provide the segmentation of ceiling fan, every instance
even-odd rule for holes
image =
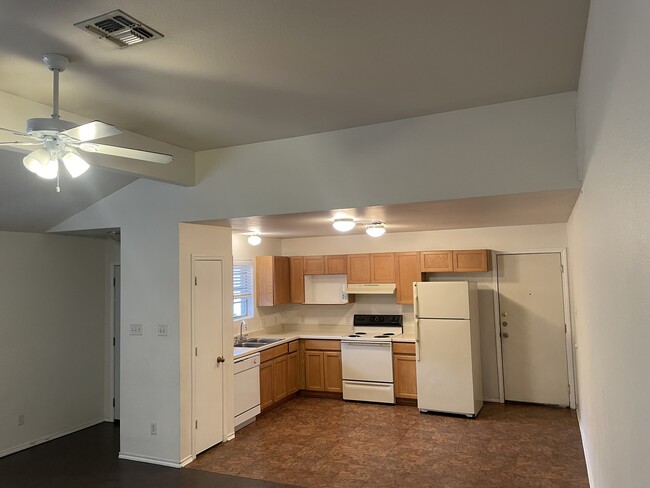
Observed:
[[[173,161],[173,155],[95,143],[95,140],[117,135],[123,132],[116,127],[99,121],[95,121],[80,125],[61,119],[59,113],[59,74],[69,65],[69,58],[60,54],[45,54],[42,59],[53,73],[53,112],[50,118],[36,118],[28,119],[26,133],[0,127],[0,131],[9,132],[17,136],[34,140],[34,142],[0,142],[0,146],[43,146],[24,157],[23,164],[28,170],[43,178],[57,180],[56,192],[60,192],[59,177],[59,163],[61,162],[72,177],[76,178],[88,170],[89,165],[79,152],[97,153],[140,160],[154,163],[167,164]]]

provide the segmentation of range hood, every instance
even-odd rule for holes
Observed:
[[[348,294],[395,294],[396,285],[392,283],[390,284],[348,284],[347,289]]]

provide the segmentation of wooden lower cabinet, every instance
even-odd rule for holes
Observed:
[[[326,351],[323,354],[323,374],[324,382],[323,380],[324,391],[329,392],[335,392],[339,393],[342,392],[342,372],[341,355],[340,351],[336,352]]]
[[[304,366],[305,390],[335,393],[342,393],[342,372],[340,346],[340,341],[330,340],[303,340],[304,354]]]
[[[393,343],[393,366],[395,398],[409,399],[413,400],[417,399],[417,384],[416,367],[415,344],[411,343]]]
[[[260,406],[261,410],[265,410],[274,404],[274,389],[273,366],[273,361],[268,361],[264,363],[261,363],[259,372],[260,378]]]
[[[260,407],[262,411],[267,410],[290,395],[299,390],[299,373],[298,342],[297,340],[290,343],[281,345],[265,350],[261,352],[260,377]]]
[[[277,402],[285,398],[288,394],[288,378],[287,355],[284,355],[273,360],[274,401]]]
[[[287,354],[287,394],[291,394],[295,393],[299,391],[300,385],[300,368],[299,355],[298,351]]]

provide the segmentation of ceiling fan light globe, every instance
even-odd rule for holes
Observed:
[[[86,172],[89,168],[89,164],[82,158],[76,153],[71,151],[66,153],[62,158],[62,160],[67,170],[72,178],[76,178]]]
[[[50,159],[50,155],[48,151],[44,149],[39,149],[34,151],[23,158],[23,163],[26,169],[35,174],[39,174],[39,172],[44,164],[48,163]]]
[[[24,166],[30,171],[45,179],[53,179],[57,177],[58,173],[58,161],[56,158],[52,159],[50,152],[45,149],[40,149],[31,153],[24,158],[23,161]]]

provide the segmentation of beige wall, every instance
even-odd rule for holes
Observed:
[[[105,283],[104,244],[102,240],[77,237],[19,233],[0,232],[0,312],[0,456],[28,447],[54,437],[80,429],[104,420],[104,310]],[[18,426],[17,417],[24,414],[24,425]]]
[[[597,488],[650,486],[650,425],[646,420],[650,405],[650,200],[650,71],[647,59],[650,42],[650,2],[643,0],[619,2],[592,0],[580,84],[577,119],[584,183],[582,192],[568,225],[571,287],[576,330],[579,416],[591,486]]]
[[[222,260],[223,284],[222,282],[224,308],[222,317],[223,323],[222,350],[213,351],[215,358],[222,353],[226,359],[223,370],[223,397],[225,401],[224,414],[224,433],[226,437],[234,433],[234,409],[232,360],[233,356],[232,338],[230,332],[232,328],[232,246],[230,229],[219,227],[180,223],[179,228],[179,290],[180,316],[179,320],[180,374],[180,461],[185,462],[192,457],[192,355],[192,257],[210,256]]]
[[[235,261],[240,261],[249,262],[255,266],[255,256],[282,255],[282,240],[264,237],[260,245],[256,246],[249,245],[247,241],[248,236],[236,233],[232,233],[233,257]],[[254,316],[246,321],[249,333],[259,330],[267,326],[272,326],[280,323],[280,315],[274,308],[264,307],[258,308],[255,301],[254,308]],[[240,321],[233,324],[233,335],[239,335],[240,329]]]

